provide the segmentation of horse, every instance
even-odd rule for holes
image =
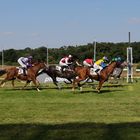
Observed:
[[[6,82],[11,80],[12,82],[13,87],[14,85],[14,80],[17,79],[22,81],[26,81],[26,83],[23,87],[22,89],[23,89],[32,81],[36,87],[37,91],[40,91],[38,87],[38,84],[36,79],[37,75],[40,70],[45,68],[46,66],[47,65],[43,62],[39,63],[34,64],[34,66],[27,69],[27,73],[26,77],[25,75],[22,74],[24,73],[19,73],[19,67],[13,67],[6,69],[0,70],[0,76],[4,75],[2,74],[6,74],[6,75],[5,79],[1,81],[0,86],[4,85],[5,82],[6,84]]]
[[[71,82],[72,84],[72,79],[76,76],[74,70],[73,69],[73,65],[72,65],[67,68],[64,69],[66,70],[62,72],[61,67],[57,65],[50,65],[48,66],[37,74],[38,75],[43,74],[41,73],[45,73],[52,78],[54,85],[56,85],[58,89],[61,89],[61,87],[58,81],[57,82],[57,77],[64,78],[68,80],[70,84]]]
[[[127,67],[128,63],[125,61],[121,62],[120,62],[114,70],[110,76],[111,81],[109,82],[113,83],[114,83],[114,82],[112,82],[112,78],[115,82],[115,83],[118,83],[117,79],[120,79],[122,73],[124,68]]]
[[[113,70],[117,67],[118,63],[119,62],[114,61],[112,62],[106,67],[102,70],[101,69],[100,74],[96,73],[98,74],[93,74],[90,72],[90,68],[86,67],[77,67],[76,66],[75,71],[77,75],[73,80],[72,89],[73,92],[75,89],[76,83],[80,89],[81,91],[82,89],[82,87],[83,83],[81,86],[80,82],[87,79],[88,78],[98,81],[99,81],[99,84],[97,88],[96,88],[99,94],[100,92],[100,90],[104,82],[108,80],[109,76],[112,74]]]

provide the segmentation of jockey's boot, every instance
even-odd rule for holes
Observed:
[[[92,64],[91,66],[88,67],[90,68],[94,68]]]
[[[95,72],[98,73],[99,73],[100,69],[96,69]]]
[[[64,67],[65,66],[61,66],[61,71],[63,74]]]
[[[23,75],[26,76],[27,76],[26,73],[26,68],[23,68]]]

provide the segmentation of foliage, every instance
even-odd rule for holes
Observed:
[[[71,46],[65,46],[58,48],[48,48],[48,54],[49,54],[48,58],[49,64],[51,64],[58,63],[61,58],[69,54],[76,55],[79,59],[82,62],[85,58],[94,56],[94,43],[88,43],[87,45]],[[47,59],[47,49],[45,46],[41,46],[41,47],[33,49],[29,48],[29,47],[22,50],[8,49],[10,50],[4,50],[4,60],[5,64],[15,64],[17,63],[17,59],[21,56],[24,56],[33,55],[34,59],[37,60],[41,60],[46,61]],[[119,43],[103,42],[97,42],[96,45],[96,59],[98,59],[104,56],[108,56],[110,60],[113,57],[118,56],[122,57],[125,60],[127,56],[126,50],[129,45],[128,43],[123,42]],[[134,63],[136,63],[140,62],[140,56],[139,58],[140,50],[140,42],[134,42],[130,44],[133,49],[133,57]],[[0,53],[0,57],[2,57],[2,53]],[[2,60],[0,58],[0,64]]]

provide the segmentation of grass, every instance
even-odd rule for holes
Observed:
[[[91,140],[95,139],[100,140],[136,140],[140,139],[140,110],[139,112],[140,105],[139,82],[134,84],[129,84],[118,87],[105,85],[102,89],[102,93],[97,95],[97,91],[87,86],[84,87],[83,92],[79,92],[78,90],[74,93],[72,93],[70,88],[65,88],[61,90],[57,90],[51,85],[46,88],[44,85],[40,93],[30,88],[27,90],[19,90],[20,84],[16,89],[12,89],[8,84],[5,88],[0,88],[0,140],[32,140],[36,139],[43,140],[69,140],[73,139],[86,140]]]

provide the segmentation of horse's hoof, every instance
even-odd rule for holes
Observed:
[[[78,88],[81,90],[79,91],[82,91],[82,87]]]
[[[97,87],[96,89],[99,95],[100,91]]]
[[[40,92],[40,91],[37,87],[37,91]]]
[[[4,87],[5,85],[5,83],[3,83],[0,87]]]
[[[58,86],[58,90],[61,90],[63,88],[60,86]]]

